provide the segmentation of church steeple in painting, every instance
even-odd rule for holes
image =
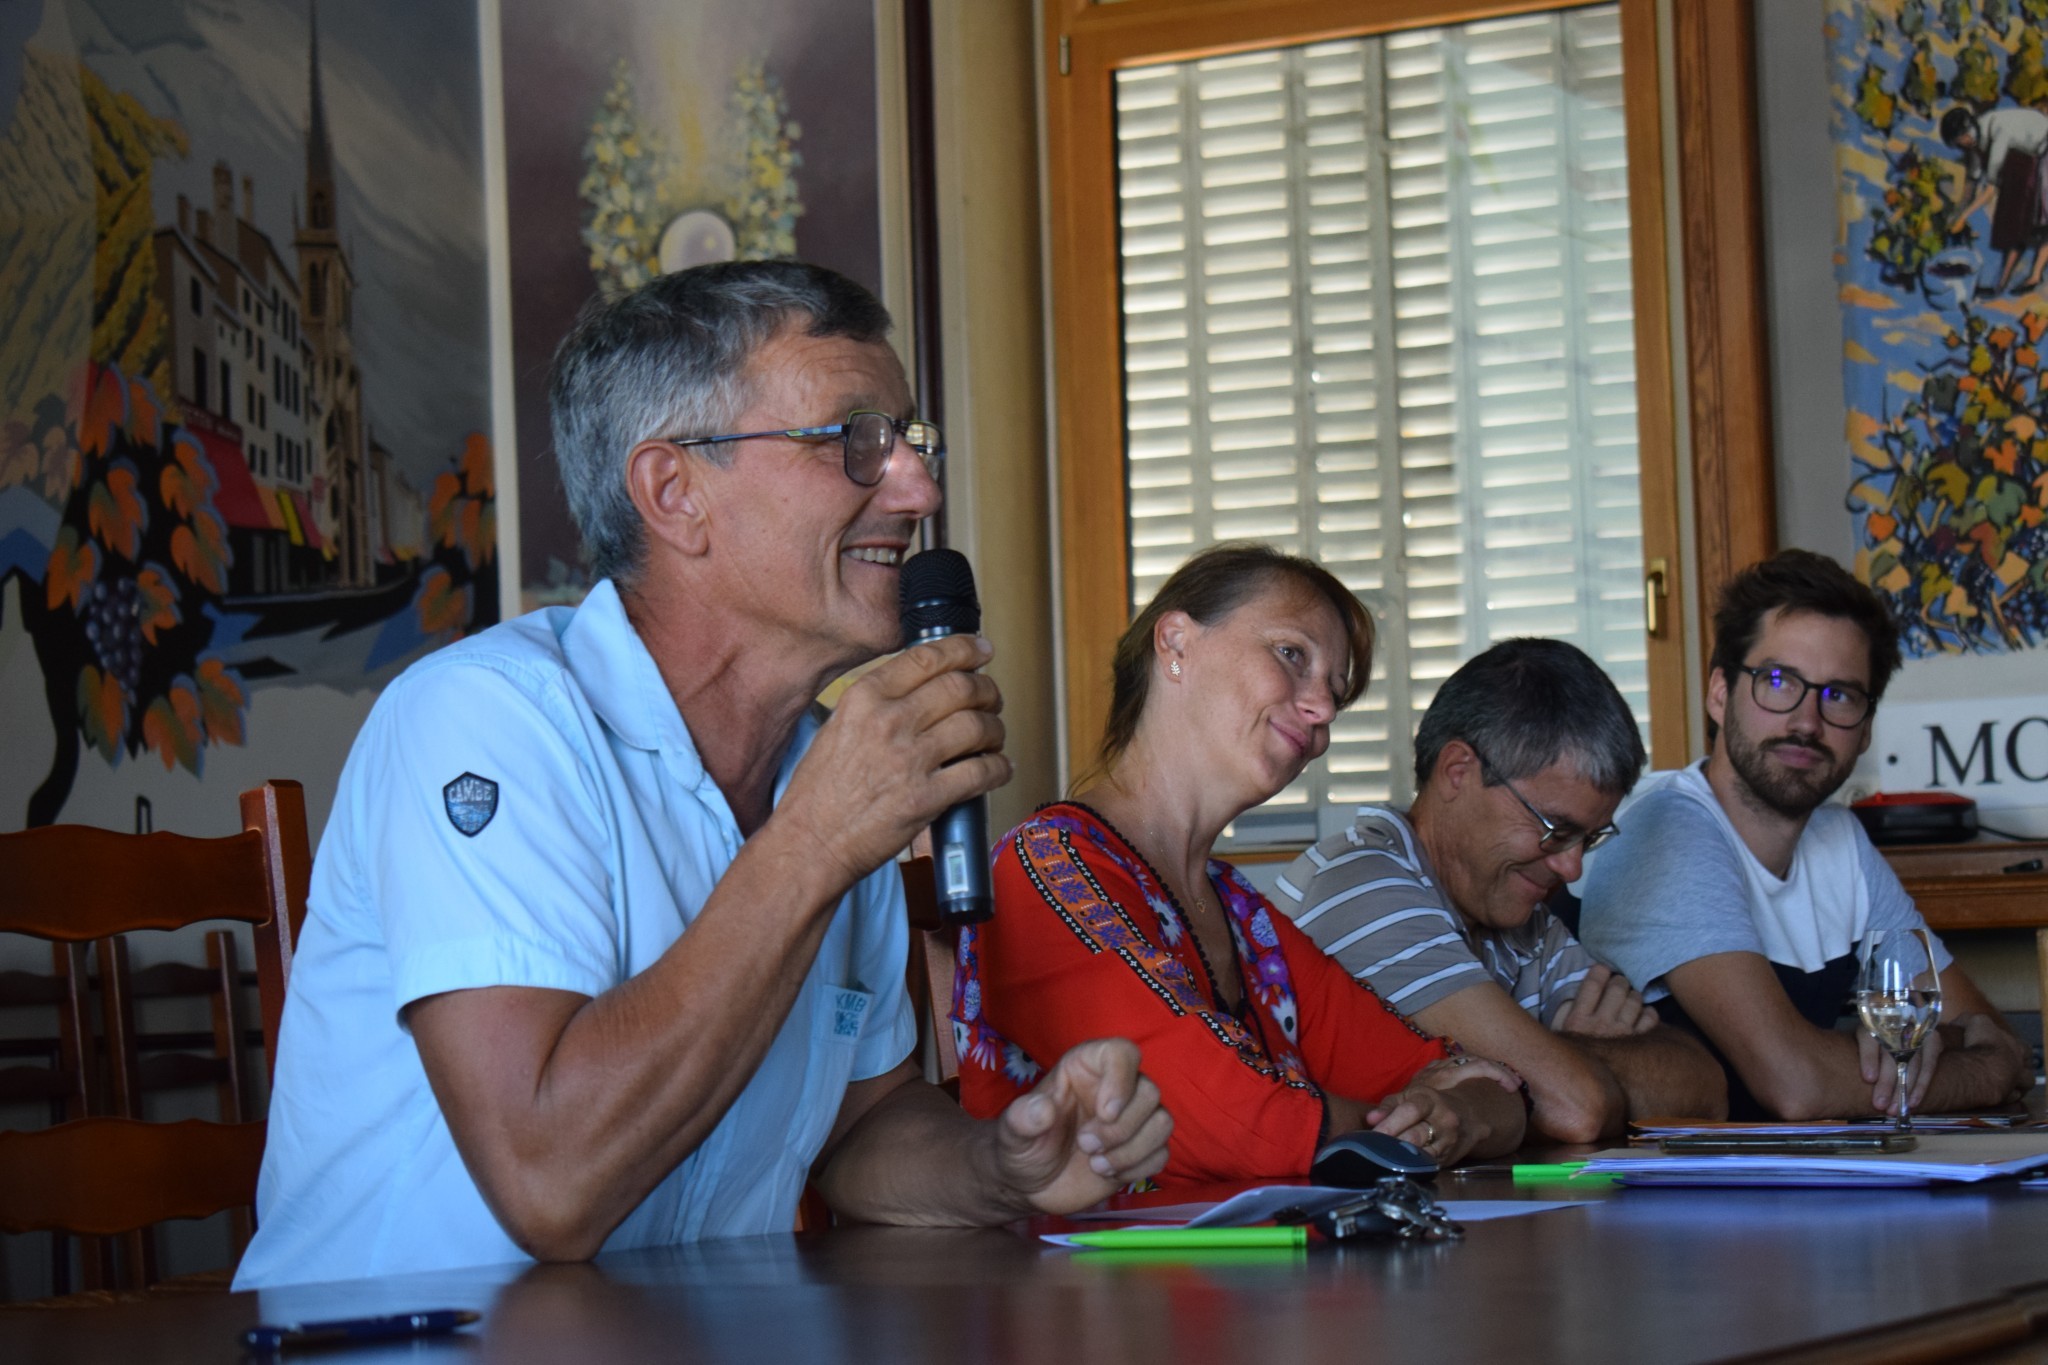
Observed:
[[[317,0],[309,0],[310,39],[309,52],[309,116],[306,140],[306,170],[309,219],[306,226],[316,231],[333,231],[334,184],[331,152],[321,82]]]
[[[344,587],[366,586],[373,581],[375,570],[370,544],[361,384],[352,342],[353,272],[338,231],[336,180],[321,78],[317,0],[309,0],[309,101],[306,140],[306,219],[294,237],[305,318],[304,333],[312,351],[309,369],[321,418],[314,439],[326,485],[324,517],[337,558],[337,582]]]

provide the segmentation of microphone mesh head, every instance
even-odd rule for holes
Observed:
[[[934,629],[947,633],[970,634],[980,630],[981,614],[970,564],[957,550],[937,548],[918,553],[905,562],[900,579],[900,607],[906,642]]]

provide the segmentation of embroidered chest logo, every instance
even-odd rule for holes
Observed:
[[[488,825],[494,816],[498,802],[498,784],[494,781],[466,772],[443,787],[444,806],[451,822],[464,836],[473,837]]]
[[[861,1033],[863,1019],[872,998],[869,994],[859,991],[842,989],[834,993],[834,1010],[833,1033],[836,1038],[850,1040],[857,1039]]]

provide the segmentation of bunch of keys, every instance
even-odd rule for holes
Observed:
[[[1310,1222],[1324,1237],[1337,1242],[1374,1238],[1414,1241],[1440,1241],[1463,1237],[1464,1227],[1450,1218],[1429,1193],[1406,1177],[1389,1175],[1362,1191],[1359,1198],[1315,1216]]]

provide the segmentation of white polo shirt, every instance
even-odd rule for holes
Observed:
[[[576,609],[550,608],[501,625],[419,661],[383,693],[352,749],[314,868],[307,920],[291,975],[257,1206],[259,1227],[236,1276],[237,1289],[527,1259],[490,1212],[457,1152],[399,1012],[410,1002],[441,992],[499,985],[547,987],[594,997],[650,966],[686,931],[743,843],[734,816],[704,767],[658,670],[607,580]],[[704,1142],[611,1234],[606,1250],[789,1230],[805,1180],[851,1081],[884,1074],[912,1053],[916,1034],[904,983],[908,932],[898,871],[885,863],[843,898],[790,1014],[746,1088]],[[821,723],[815,714],[802,720],[776,780],[777,800]]]

